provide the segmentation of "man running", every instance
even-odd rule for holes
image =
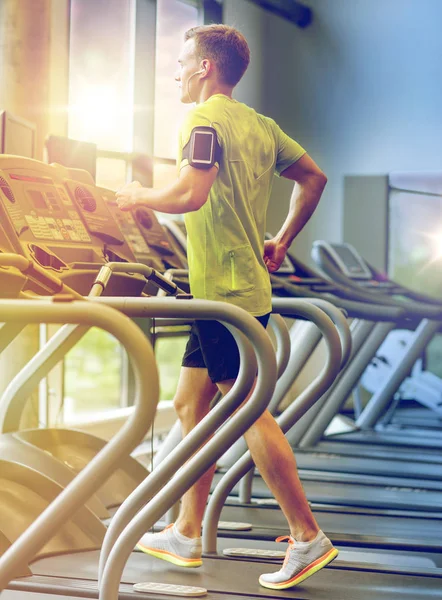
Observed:
[[[181,88],[181,102],[197,104],[187,115],[181,128],[179,142],[179,175],[168,187],[161,189],[143,188],[134,181],[117,192],[117,200],[121,210],[129,210],[139,204],[161,212],[184,215],[188,238],[188,258],[191,293],[197,298],[228,302],[246,310],[266,326],[271,310],[271,288],[269,273],[279,268],[292,242],[314,212],[326,183],[326,177],[298,143],[285,134],[275,122],[232,98],[232,91],[246,71],[250,58],[248,43],[239,31],[225,25],[198,26],[186,32],[176,79]],[[300,482],[292,449],[271,414],[267,410],[244,435],[257,467],[287,519],[290,532],[286,557],[282,567],[278,572],[260,575],[259,583],[266,588],[283,589],[296,585],[323,567],[336,557],[338,552],[319,528],[311,511]],[[239,355],[235,341],[227,329],[217,322],[197,321],[192,328],[184,356],[174,403],[185,436],[208,413],[210,402],[218,389],[224,395],[231,389],[239,372]],[[214,466],[183,496],[178,521],[159,533],[144,535],[137,546],[146,553],[184,567],[201,566],[201,526],[214,471]],[[275,173],[295,182],[288,215],[280,230],[272,240],[264,242],[267,209]]]

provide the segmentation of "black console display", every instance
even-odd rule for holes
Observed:
[[[337,264],[345,275],[351,278],[368,280],[372,279],[372,274],[370,268],[351,245],[347,244],[327,244],[330,252]]]

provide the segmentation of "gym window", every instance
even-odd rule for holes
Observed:
[[[114,190],[133,178],[133,162],[137,156],[155,156],[153,168],[144,174],[143,185],[166,185],[176,173],[177,129],[188,107],[180,103],[179,92],[174,77],[177,67],[177,58],[186,30],[200,23],[202,2],[188,0],[71,0],[68,137],[97,144],[97,184]],[[127,358],[116,340],[104,332],[92,329],[66,357],[63,398],[58,400],[58,409],[50,411],[58,423],[83,424],[89,420],[113,418],[119,413],[126,414],[132,398]],[[185,338],[163,337],[157,341],[157,353],[160,372],[161,400],[170,400],[176,385]]]

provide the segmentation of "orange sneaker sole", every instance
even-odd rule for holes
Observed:
[[[171,563],[177,566],[188,568],[194,568],[198,567],[202,565],[202,559],[190,559],[184,558],[164,550],[160,550],[152,548],[146,547],[140,544],[137,544],[137,548],[144,553],[149,555]]]
[[[330,551],[306,567],[294,577],[286,581],[278,583],[273,583],[267,582],[259,578],[259,582],[263,587],[276,590],[285,589],[296,586],[303,581],[324,567],[336,558],[339,553],[337,549],[333,548]]]

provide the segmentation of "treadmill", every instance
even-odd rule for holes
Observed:
[[[393,327],[404,324],[409,327],[412,320],[406,316],[404,308],[382,305],[366,302],[363,294],[339,283],[330,282],[319,272],[312,269],[289,254],[282,275],[272,276],[273,288],[278,295],[286,296],[323,298],[345,309],[348,316],[360,321],[351,325],[354,333],[353,365],[350,361],[347,367],[348,372],[357,368],[356,361],[360,363],[359,374],[370,360],[377,346]],[[299,447],[299,443],[326,398],[323,398],[307,415],[300,420],[287,435],[295,449],[300,470],[314,470],[360,474],[392,476],[403,480],[395,480],[397,484],[421,487],[425,488],[425,480],[442,480],[442,456],[435,452],[424,452],[419,456],[406,451],[396,451],[390,448],[386,451],[373,449],[365,455],[348,457],[323,446],[318,450],[313,447]],[[356,372],[352,379],[341,392],[342,403],[346,399],[359,376]],[[364,346],[356,340],[362,325],[363,342],[370,341],[369,335],[374,338],[374,345],[368,343]],[[332,389],[341,386],[342,373]],[[379,334],[372,330],[377,321]]]
[[[405,350],[401,363],[373,396],[364,410],[353,425],[356,431],[338,436],[328,436],[328,440],[339,443],[339,438],[351,442],[353,447],[357,444],[363,444],[362,452],[366,445],[379,444],[390,447],[395,446],[400,451],[404,450],[422,456],[434,450],[438,451],[442,446],[442,436],[432,435],[427,429],[407,428],[406,432],[382,430],[376,424],[387,407],[393,395],[410,371],[413,365],[426,345],[440,328],[440,314],[441,304],[434,299],[416,293],[390,280],[366,263],[353,247],[346,244],[329,244],[325,242],[316,242],[313,249],[314,257],[327,277],[344,282],[358,291],[362,291],[375,302],[386,302],[407,307],[421,313],[422,319],[414,333],[411,342]],[[322,418],[317,428],[300,443],[309,445],[318,441],[328,424],[329,413]]]
[[[82,172],[83,177],[75,178],[78,171],[16,156],[1,155],[0,161],[0,250],[4,253],[15,253],[18,261],[29,265],[23,272],[26,278],[21,294],[42,296],[65,293],[78,298],[89,293],[101,268],[112,260],[124,263],[135,262],[135,257],[117,225],[95,189],[89,174]],[[14,387],[18,379],[10,383],[0,405],[0,445],[2,456],[38,467],[47,475],[65,485],[75,472],[72,467],[80,468],[104,446],[102,440],[79,431],[56,429],[18,431],[21,413],[28,396],[45,373],[41,377],[27,380],[18,390]],[[102,502],[117,497],[126,490],[128,494],[147,472],[130,456],[122,470],[114,475],[114,486],[100,493]],[[105,292],[112,295],[130,294],[140,295],[146,284],[146,279],[138,274],[116,272],[109,279]],[[93,505],[102,517],[109,516],[104,506],[96,498]],[[86,332],[88,328],[76,328],[71,339],[71,345]],[[61,358],[55,354],[48,362],[46,373]],[[130,474],[138,479],[131,485]],[[14,404],[9,402],[10,397],[14,399]]]
[[[90,192],[89,193],[88,199],[89,203],[92,203],[91,196],[93,199],[94,195],[94,194]],[[88,204],[87,206],[90,208],[92,207]],[[86,204],[85,205],[86,207]],[[109,256],[108,257],[109,259]]]
[[[208,588],[208,598],[309,598],[326,597],[332,599],[345,597],[351,589],[351,598],[364,598],[375,589],[379,599],[392,599],[406,590],[417,599],[438,597],[441,583],[440,572],[434,569],[414,569],[398,567],[358,565],[338,565],[319,573],[304,586],[284,591],[272,591],[259,587],[257,580],[259,573],[271,568],[260,560],[250,561],[236,561],[226,558],[206,558],[203,569],[184,572],[170,565],[136,553],[131,553],[128,565],[124,573],[119,598],[147,597],[133,589],[133,583],[142,580],[164,583],[177,583]],[[13,592],[20,593],[22,598],[58,594],[64,597],[97,597],[96,566],[97,552],[87,552],[75,555],[67,555],[42,559],[33,564],[35,576],[16,578],[9,584],[7,594],[14,599]],[[205,447],[205,452],[193,457],[153,499],[113,546],[112,554],[108,558],[107,568],[118,583],[122,564],[118,556],[121,548],[124,563],[126,553],[133,547],[133,538],[138,539],[140,529],[155,521],[155,515],[162,514],[183,492],[231,442],[227,437],[221,447],[217,434]],[[45,529],[46,523],[40,518],[32,530],[21,543],[21,548],[29,557],[29,543],[36,539],[39,545],[46,536]],[[56,528],[66,496],[57,503],[58,511],[51,511],[45,518]],[[5,569],[5,560],[0,559],[0,579],[3,585],[4,578],[9,576]],[[77,489],[86,481],[88,474],[83,472],[79,477]],[[114,596],[102,593],[101,599],[112,600]],[[167,482],[157,478],[156,487]],[[264,378],[269,383],[270,376],[267,372]],[[167,464],[162,463],[164,476],[166,470]],[[177,449],[175,457],[182,453]],[[151,597],[163,597],[154,593]],[[262,371],[265,364],[261,363]]]

